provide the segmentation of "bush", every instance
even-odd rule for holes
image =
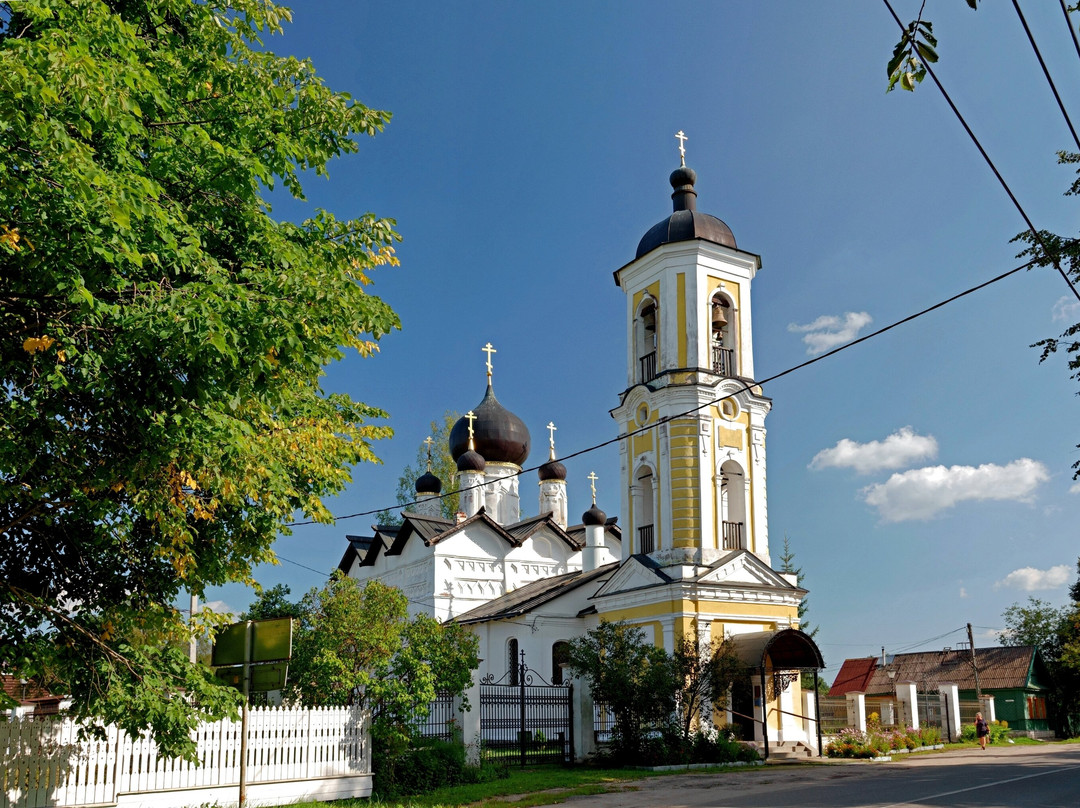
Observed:
[[[460,743],[452,743],[436,739],[420,739],[416,745],[395,756],[373,756],[373,787],[376,796],[382,799],[391,799],[402,796],[426,793],[442,787],[460,784],[485,782],[507,776],[506,771],[490,765],[468,766],[465,760],[465,747]]]

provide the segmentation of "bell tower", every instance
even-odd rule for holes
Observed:
[[[671,175],[673,213],[648,231],[638,244],[635,259],[613,273],[616,283],[626,295],[627,386],[612,414],[622,434],[634,434],[621,444],[622,510],[624,521],[623,555],[646,554],[663,567],[682,564],[707,565],[733,550],[745,549],[769,565],[764,421],[771,404],[754,381],[751,282],[761,267],[760,256],[739,249],[730,228],[720,219],[697,211],[696,173],[685,165],[684,136],[679,132],[681,165]]]

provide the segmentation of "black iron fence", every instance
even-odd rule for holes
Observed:
[[[457,737],[459,728],[455,706],[455,700],[452,692],[440,691],[429,705],[428,715],[417,727],[418,734],[422,737],[439,739],[452,743]]]
[[[522,651],[516,678],[508,674],[497,680],[490,674],[480,681],[480,714],[482,753],[486,759],[526,765],[542,763],[568,763],[573,761],[572,684],[556,685],[549,684],[528,668]]]

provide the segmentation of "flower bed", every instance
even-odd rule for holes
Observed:
[[[910,751],[924,747],[931,747],[941,744],[940,733],[936,727],[910,728],[903,730],[894,730],[884,729],[875,724],[870,724],[866,732],[851,728],[841,729],[826,746],[825,753],[828,757],[863,759],[870,759],[887,755],[893,751]]]

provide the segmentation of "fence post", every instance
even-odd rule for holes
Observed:
[[[958,686],[954,683],[939,683],[938,689],[943,715],[943,729],[949,742],[959,737],[960,731]]]
[[[895,685],[897,698],[901,705],[902,711],[902,717],[905,728],[919,729],[917,684],[910,682],[899,682]]]
[[[849,725],[854,727],[861,732],[866,732],[867,726],[866,722],[865,699],[865,693],[854,691],[845,694],[847,710],[847,721]]]

